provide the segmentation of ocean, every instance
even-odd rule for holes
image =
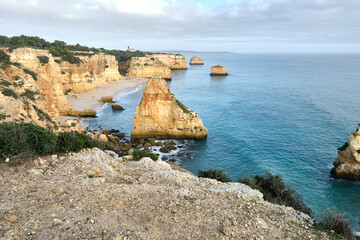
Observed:
[[[264,174],[267,170],[282,177],[285,183],[303,195],[304,200],[318,218],[327,208],[336,208],[341,212],[346,212],[353,221],[355,230],[360,232],[360,183],[333,179],[329,174],[333,162],[337,155],[337,148],[343,145],[347,138],[356,128],[360,120],[359,104],[360,100],[360,55],[356,54],[339,55],[325,54],[319,55],[301,54],[274,55],[222,53],[196,53],[184,52],[187,62],[194,56],[202,58],[206,64],[201,66],[188,66],[188,70],[173,71],[173,80],[168,82],[169,88],[182,103],[199,114],[209,131],[207,139],[200,141],[177,141],[182,147],[169,155],[162,155],[163,158],[176,160],[180,166],[196,174],[198,170],[219,169],[226,173],[235,181],[240,177],[249,177],[258,174]],[[115,98],[118,103],[124,107],[126,111],[118,112],[112,111],[110,105],[104,105],[96,119],[84,120],[83,124],[89,124],[89,129],[114,128],[123,131],[129,138],[133,124],[133,117],[135,110],[141,99],[144,86],[133,89],[124,89]],[[225,77],[210,77],[211,65],[224,64],[230,75]]]

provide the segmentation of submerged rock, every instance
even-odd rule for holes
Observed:
[[[112,109],[115,110],[124,110],[124,109],[121,105],[117,104],[112,104]]]
[[[222,65],[215,65],[217,66],[212,66],[210,75],[213,76],[227,76],[228,74],[224,66]]]
[[[192,57],[190,61],[190,65],[204,65],[204,61],[200,58],[196,57]]]
[[[333,163],[334,167],[331,171],[332,176],[336,178],[352,180],[359,181],[360,179],[360,127],[355,132],[350,135],[344,145],[338,149],[338,156]]]
[[[133,139],[154,137],[183,139],[202,139],[206,137],[208,130],[203,125],[202,121],[196,112],[193,112],[184,105],[171,93],[166,84],[166,82],[162,77],[156,76],[151,78],[146,88],[145,88],[143,97],[139,105],[137,106],[134,118],[134,127],[131,135]]]

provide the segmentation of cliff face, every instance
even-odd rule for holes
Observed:
[[[121,79],[118,69],[118,63],[115,57],[110,55],[100,54],[96,54],[91,56],[76,56],[80,58],[81,62],[80,64],[71,64],[68,62],[63,61],[58,65],[60,66],[63,85],[65,91],[69,89],[80,92],[89,91],[93,89],[97,86],[102,85],[107,82],[113,81]]]
[[[70,107],[69,103],[63,93],[62,80],[61,72],[59,66],[54,60],[49,52],[45,50],[39,50],[28,48],[19,48],[14,50],[9,54],[11,61],[15,62],[20,63],[23,68],[31,71],[35,73],[37,79],[32,78],[34,84],[38,86],[40,90],[41,95],[46,99],[46,110],[51,113],[52,117],[57,115],[56,109],[61,108],[66,108]],[[46,63],[41,63],[38,57],[46,57],[49,61]]]
[[[165,79],[170,80],[171,78],[171,69],[160,61],[150,57],[133,57],[130,61],[129,66],[129,70],[127,74],[127,76],[131,77],[135,77],[150,78],[154,76],[160,76],[164,78]]]
[[[184,56],[179,54],[153,54],[149,56],[160,61],[170,68],[172,70],[186,70],[187,68],[187,64],[186,60]]]
[[[191,111],[176,98],[169,90],[164,79],[158,76],[157,76],[150,79],[146,88],[145,88],[143,97],[139,105],[137,106],[134,118],[134,127],[132,131],[132,138],[141,138],[152,137],[165,138],[188,139],[202,139],[206,137],[208,130],[203,125],[202,121],[196,112]]]
[[[69,121],[65,123],[58,123],[59,109],[69,109],[70,105],[65,97],[62,85],[62,80],[61,71],[58,65],[54,60],[51,54],[45,50],[39,50],[28,48],[19,48],[9,52],[4,49],[4,52],[9,55],[11,62],[20,64],[17,66],[12,65],[8,66],[2,65],[0,69],[0,122],[5,121],[17,121],[30,122],[43,127],[54,130],[83,130],[83,128],[73,121]]]
[[[217,66],[212,66],[210,75],[215,76],[224,76],[228,75],[228,74],[224,66],[222,65],[215,65]]]
[[[336,178],[346,179],[360,181],[360,127],[356,131],[349,136],[346,143],[338,151],[338,156],[333,163],[334,167],[331,171],[331,174]]]
[[[192,57],[190,61],[190,65],[204,65],[204,61],[200,58],[196,57]]]

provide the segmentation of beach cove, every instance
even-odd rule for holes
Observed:
[[[342,212],[347,212],[355,222],[354,227],[359,231],[356,223],[359,219],[360,211],[358,203],[360,183],[332,179],[329,173],[333,162],[337,155],[337,148],[343,144],[349,134],[354,131],[360,117],[355,109],[358,96],[355,90],[358,84],[356,80],[360,75],[356,67],[360,60],[359,55],[243,55],[228,53],[182,53],[189,59],[195,55],[205,60],[205,66],[189,66],[187,71],[173,71],[172,81],[168,81],[169,88],[185,105],[199,114],[209,131],[208,139],[200,141],[186,141],[185,148],[167,157],[176,159],[180,166],[196,174],[198,170],[219,169],[225,172],[234,180],[241,176],[245,177],[262,174],[267,170],[281,175],[286,183],[304,196],[304,200],[316,215],[332,206],[336,207]],[[115,99],[120,105],[124,105],[126,110],[121,112],[113,112],[109,104],[104,105],[99,117],[91,120],[85,119],[83,123],[94,129],[105,128],[122,130],[129,139],[133,124],[132,120],[137,106],[141,100],[143,87],[119,96]],[[228,77],[209,77],[210,67],[218,64],[224,64],[229,72]]]

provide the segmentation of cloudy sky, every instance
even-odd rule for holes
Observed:
[[[207,51],[226,51],[246,53],[360,53],[360,0],[0,0],[0,35],[10,36],[23,34],[42,37],[50,41],[58,39],[71,43],[79,43],[84,45],[107,48],[124,49],[129,45],[134,48],[142,50],[184,50]]]

